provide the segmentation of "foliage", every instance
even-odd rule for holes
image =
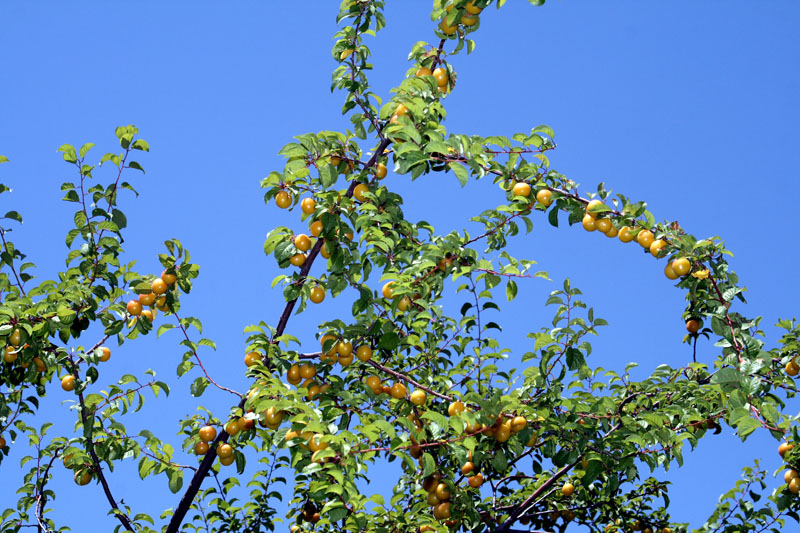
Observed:
[[[276,322],[249,326],[246,365],[253,386],[243,394],[219,384],[205,370],[198,352],[216,345],[202,336],[202,321],[180,314],[180,300],[190,293],[200,270],[178,240],[167,240],[161,276],[138,273],[121,248],[127,223],[118,194],[135,189],[126,179],[130,172],[145,172],[133,155],[150,149],[132,125],[115,130],[122,152],[103,155],[98,165],[111,173],[104,183],[86,158],[94,144],[60,146],[63,159],[74,168],[77,181],[61,185],[65,201],[76,204],[65,270],[33,287],[28,271],[33,265],[8,237],[20,215],[10,210],[2,227],[0,337],[6,347],[0,373],[0,462],[6,463],[16,441],[26,439],[38,454],[21,460],[28,468],[17,504],[0,515],[3,532],[33,526],[45,531],[67,531],[45,514],[55,495],[46,486],[63,463],[78,483],[100,482],[120,530],[155,531],[156,517],[117,502],[106,481],[119,461],[137,460],[140,478],[161,475],[181,501],[162,515],[165,531],[273,531],[279,503],[291,488],[288,518],[305,531],[513,531],[525,524],[536,530],[563,531],[581,524],[593,531],[684,531],[688,526],[670,521],[668,484],[653,477],[655,469],[682,465],[685,449],[727,424],[744,440],[759,428],[779,439],[799,440],[784,402],[795,395],[794,366],[800,328],[794,320],[779,323],[787,334],[768,348],[756,320],[733,311],[733,303],[745,300],[720,238],[697,239],[675,223],[658,222],[645,203],[610,193],[603,185],[584,197],[575,182],[551,168],[547,153],[556,148],[554,130],[544,125],[506,137],[448,133],[444,126],[447,93],[458,88],[453,57],[471,51],[489,0],[435,0],[432,15],[439,44],[415,43],[409,55],[412,66],[386,103],[370,90],[367,35],[374,36],[384,25],[381,0],[345,0],[338,15],[332,88],[346,93],[342,112],[350,117],[352,130],[300,135],[280,150],[287,163],[261,181],[266,203],[301,211],[314,239],[283,226],[270,231],[263,248],[285,272],[272,282],[282,286],[286,305]],[[644,380],[593,365],[591,339],[605,324],[567,279],[547,300],[554,320],[529,334],[534,348],[525,354],[513,353],[492,336],[501,327],[501,301],[515,299],[518,283],[547,273],[531,271],[534,263],[507,253],[508,237],[532,230],[534,217],[545,217],[555,227],[564,222],[640,244],[655,257],[686,297],[687,343],[714,342],[721,352],[717,360],[675,368],[663,364]],[[170,394],[170,386],[150,373],[123,376],[101,389],[100,376],[110,342],[121,344],[152,333],[159,311],[167,319],[154,332],[158,337],[175,328],[183,352],[177,376],[191,376],[190,395],[200,398],[209,386],[234,396],[229,412],[196,414],[181,421],[182,451],[203,455],[198,466],[179,464],[175,447],[148,431],[129,435],[122,418],[140,409],[146,397]],[[383,181],[391,165],[393,178],[451,173],[462,186],[489,178],[507,193],[507,201],[472,218],[484,232],[439,234],[426,222],[405,219],[402,198]],[[763,499],[765,472],[749,468],[699,531],[779,531],[788,517],[797,521],[798,502],[790,482]],[[318,326],[319,347],[301,346],[289,327],[290,317],[327,297],[352,298],[350,316],[333,317]],[[40,398],[60,385],[72,395],[77,437],[50,435],[50,424],[33,426]],[[403,469],[389,500],[365,493],[363,482],[377,462],[397,462]],[[464,300],[458,313],[448,313],[443,296],[450,286]],[[245,492],[239,479],[248,463],[258,465]],[[101,339],[86,339],[91,324],[103,326]],[[784,460],[797,465],[796,453],[789,449]]]

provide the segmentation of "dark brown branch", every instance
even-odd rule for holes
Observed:
[[[109,503],[114,510],[114,515],[121,523],[126,530],[133,531],[135,530],[128,518],[119,508],[111,492],[101,466],[100,460],[95,451],[93,440],[94,414],[92,414],[86,446],[95,467],[100,482],[103,488],[106,497]],[[81,420],[84,425],[86,425],[89,415],[82,392],[78,392]],[[69,360],[72,367],[72,373],[78,379],[78,368],[70,354]]]

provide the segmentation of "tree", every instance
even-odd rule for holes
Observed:
[[[244,394],[222,386],[206,373],[197,350],[214,342],[191,335],[202,324],[179,310],[200,270],[177,240],[167,241],[160,276],[135,271],[120,247],[127,220],[117,201],[128,173],[143,169],[132,154],[150,149],[132,125],[115,130],[123,153],[103,155],[99,164],[115,168],[108,183],[91,185],[96,169],[86,160],[92,145],[60,147],[66,162],[75,166],[78,181],[63,185],[65,200],[76,203],[74,226],[67,235],[69,267],[56,278],[31,288],[26,258],[7,238],[10,227],[3,227],[1,334],[5,343],[1,413],[4,456],[24,437],[37,448],[17,506],[3,513],[2,529],[61,529],[44,514],[55,496],[46,486],[62,462],[80,484],[99,482],[122,530],[151,531],[153,519],[123,505],[107,483],[113,465],[133,457],[142,477],[164,474],[171,490],[182,495],[164,519],[166,531],[207,527],[219,531],[271,530],[282,477],[293,477],[291,511],[301,529],[362,531],[487,530],[564,530],[582,524],[593,530],[682,530],[668,518],[668,485],[651,476],[648,468],[681,463],[684,440],[692,445],[728,424],[744,439],[761,427],[790,443],[798,439],[782,400],[795,392],[797,325],[783,320],[786,335],[771,349],[759,338],[758,321],[742,317],[731,306],[743,297],[719,239],[697,239],[676,224],[658,223],[645,204],[599,190],[585,198],[570,179],[551,169],[546,153],[555,149],[554,131],[545,125],[510,137],[447,134],[442,123],[447,93],[460,89],[451,59],[479,28],[485,1],[436,4],[433,15],[440,22],[438,46],[414,45],[413,64],[392,100],[380,107],[367,79],[369,51],[361,37],[383,26],[381,1],[361,1],[342,5],[343,30],[336,34],[334,87],[346,92],[344,111],[352,118],[353,132],[302,135],[281,150],[287,165],[262,181],[268,204],[302,212],[312,237],[282,226],[269,233],[264,250],[291,273],[278,278],[287,304],[272,322],[252,327],[244,361],[254,386]],[[687,343],[717,341],[721,358],[680,368],[660,367],[647,380],[631,380],[627,371],[606,373],[593,364],[589,339],[603,324],[568,281],[550,297],[554,321],[535,333],[532,352],[512,355],[492,337],[501,322],[499,298],[514,299],[519,281],[536,276],[531,263],[506,253],[507,238],[529,228],[535,217],[582,227],[643,248],[686,295]],[[204,456],[197,467],[178,464],[168,440],[146,432],[129,436],[122,421],[146,393],[170,392],[167,382],[123,375],[101,395],[100,375],[114,339],[120,344],[153,332],[158,312],[176,320],[157,325],[157,336],[175,328],[186,351],[177,372],[194,376],[190,393],[199,397],[209,385],[234,396],[230,411],[183,420],[184,448]],[[397,176],[449,171],[466,186],[471,178],[490,178],[508,193],[507,202],[480,215],[484,233],[436,235],[431,227],[404,219],[401,199],[383,180],[390,165]],[[757,487],[765,487],[765,472],[751,468],[703,529],[777,531],[786,516],[795,518],[797,483],[789,472],[786,486],[759,504]],[[320,346],[299,346],[289,325],[294,312],[330,297],[353,298],[351,317],[334,317],[319,326]],[[76,400],[79,437],[51,436],[35,419],[38,397],[59,388],[58,382]],[[369,500],[359,485],[375,462],[396,461],[404,468],[391,501]],[[236,492],[232,463],[238,471],[262,460],[244,504],[229,497]],[[448,286],[469,297],[457,313],[449,312],[443,295]],[[506,370],[507,359],[528,367],[514,374]],[[797,464],[791,449],[781,449],[788,465]],[[105,330],[100,338],[88,336],[95,326]]]

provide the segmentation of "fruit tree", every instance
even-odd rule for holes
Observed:
[[[721,238],[694,236],[691,229],[656,217],[645,203],[599,186],[589,192],[550,165],[556,135],[549,125],[489,136],[446,131],[447,96],[460,90],[457,67],[475,47],[483,17],[503,17],[503,0],[434,0],[430,33],[410,47],[409,66],[390,95],[375,94],[370,83],[370,50],[364,40],[385,28],[383,0],[345,0],[340,7],[333,51],[333,89],[343,95],[349,130],[300,134],[279,150],[286,163],[260,181],[268,210],[292,213],[293,225],[271,227],[262,246],[281,273],[271,282],[284,301],[258,324],[246,326],[247,339],[236,359],[250,387],[240,392],[216,379],[203,362],[214,341],[203,337],[201,321],[182,312],[201,270],[178,239],[166,240],[158,271],[141,271],[123,249],[127,218],[123,209],[149,146],[133,125],[116,128],[118,149],[96,158],[93,143],[58,148],[75,179],[61,185],[64,200],[74,206],[65,269],[43,282],[29,274],[34,265],[9,234],[22,215],[7,211],[1,228],[0,281],[0,470],[21,463],[24,470],[16,501],[1,505],[0,531],[92,530],[92,516],[61,524],[49,512],[58,504],[51,480],[69,475],[77,486],[99,485],[98,517],[110,513],[118,531],[320,532],[347,531],[371,533],[616,531],[677,532],[689,529],[670,515],[670,484],[660,476],[705,439],[726,429],[744,441],[757,432],[770,435],[786,467],[782,478],[772,482],[758,465],[746,469],[698,531],[779,531],[796,526],[800,504],[800,434],[786,403],[796,394],[800,327],[794,319],[780,320],[783,336],[769,341],[759,328],[760,318],[742,315],[743,290]],[[545,301],[552,318],[531,328],[529,351],[513,351],[499,339],[503,305],[517,296],[519,285],[548,275],[509,251],[509,238],[533,231],[534,221],[579,228],[607,241],[610,255],[642,253],[685,304],[682,334],[692,360],[660,365],[641,380],[625,369],[607,370],[590,342],[606,324],[567,279]],[[190,380],[187,393],[198,398],[211,389],[226,397],[226,408],[202,409],[176,422],[179,439],[147,430],[129,431],[127,421],[144,401],[178,393],[176,384],[147,373],[112,375],[105,370],[122,346],[143,341],[146,335],[180,345],[176,374]],[[438,233],[430,223],[408,219],[394,183],[431,174],[468,188],[478,180],[493,182],[502,198],[471,219],[482,231]],[[139,480],[162,479],[176,498],[159,509],[137,509],[124,501]],[[333,302],[330,316],[317,324],[312,344],[292,326],[299,313]],[[70,418],[74,431],[62,432],[42,415],[40,403],[53,395],[64,401],[56,416]],[[369,488],[377,473],[393,473],[388,498]],[[133,462],[137,475],[120,489],[113,477]],[[713,357],[698,356],[697,345],[712,347]]]

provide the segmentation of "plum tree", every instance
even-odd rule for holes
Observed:
[[[287,163],[261,181],[266,203],[298,214],[298,228],[309,228],[311,236],[283,226],[270,230],[263,248],[276,261],[285,304],[272,322],[248,326],[243,368],[251,387],[242,393],[218,383],[206,370],[197,350],[214,342],[189,335],[202,322],[180,314],[180,301],[189,296],[200,270],[177,239],[166,241],[160,276],[137,272],[123,260],[122,235],[128,222],[119,205],[123,173],[143,170],[132,154],[150,150],[133,125],[115,129],[122,153],[106,153],[98,161],[115,171],[107,184],[91,184],[97,168],[86,159],[94,144],[60,146],[63,159],[75,169],[77,182],[62,185],[66,201],[76,204],[73,227],[67,229],[68,268],[50,281],[31,287],[30,264],[2,226],[0,339],[5,345],[0,374],[0,466],[4,469],[18,439],[26,437],[36,449],[16,502],[0,515],[1,531],[66,531],[47,512],[55,499],[47,486],[62,464],[77,485],[99,482],[119,531],[270,531],[278,520],[279,484],[284,482],[291,530],[382,532],[568,530],[685,532],[687,525],[674,522],[668,505],[670,485],[652,475],[657,466],[681,466],[685,449],[727,425],[743,439],[762,429],[781,442],[779,452],[787,467],[782,485],[764,499],[765,471],[747,467],[701,531],[778,531],[800,511],[800,456],[793,449],[800,437],[784,400],[795,396],[800,327],[794,319],[779,322],[786,333],[770,346],[758,335],[758,320],[745,317],[732,307],[743,293],[719,238],[699,239],[675,223],[659,222],[646,206],[601,187],[583,195],[575,182],[552,168],[547,154],[556,149],[554,130],[545,124],[507,137],[449,133],[444,126],[447,94],[459,87],[455,58],[471,48],[491,0],[434,0],[435,42],[413,44],[408,71],[385,104],[369,89],[369,50],[362,40],[385,27],[382,0],[344,0],[333,50],[335,88],[343,91],[353,131],[301,134],[280,150]],[[532,227],[532,218],[541,216],[557,227],[564,221],[611,238],[612,255],[630,251],[619,243],[637,242],[685,297],[686,344],[715,341],[720,357],[675,368],[664,364],[642,381],[596,366],[588,338],[605,325],[567,279],[548,298],[555,318],[532,335],[535,348],[526,355],[510,353],[492,335],[502,298],[515,299],[520,282],[546,273],[530,271],[534,262],[509,255],[508,238]],[[182,454],[197,456],[197,466],[182,464],[169,440],[147,431],[130,436],[122,422],[144,392],[170,393],[167,382],[127,374],[102,389],[99,366],[110,358],[109,342],[124,344],[154,332],[159,336],[174,329],[184,349],[177,374],[196,374],[188,392],[198,398],[210,386],[232,396],[229,410],[187,417],[180,422]],[[392,181],[432,173],[452,174],[463,187],[480,178],[494,181],[501,201],[476,217],[485,230],[476,236],[454,232],[441,236],[426,224],[407,219]],[[182,494],[156,527],[153,510],[132,510],[113,494],[108,481],[117,462],[137,460],[139,477],[163,475],[171,492]],[[39,397],[55,392],[75,402],[77,436],[51,435],[49,423],[34,427]],[[352,304],[318,325],[314,347],[303,346],[290,328],[291,317],[328,297]],[[400,464],[390,499],[364,493],[361,483],[378,461]],[[449,315],[443,302],[448,284],[471,296],[456,315]],[[247,465],[258,465],[247,490],[231,498]],[[510,376],[498,367],[507,358],[526,367]],[[234,465],[217,488],[202,488]],[[4,219],[22,221],[13,210]]]

